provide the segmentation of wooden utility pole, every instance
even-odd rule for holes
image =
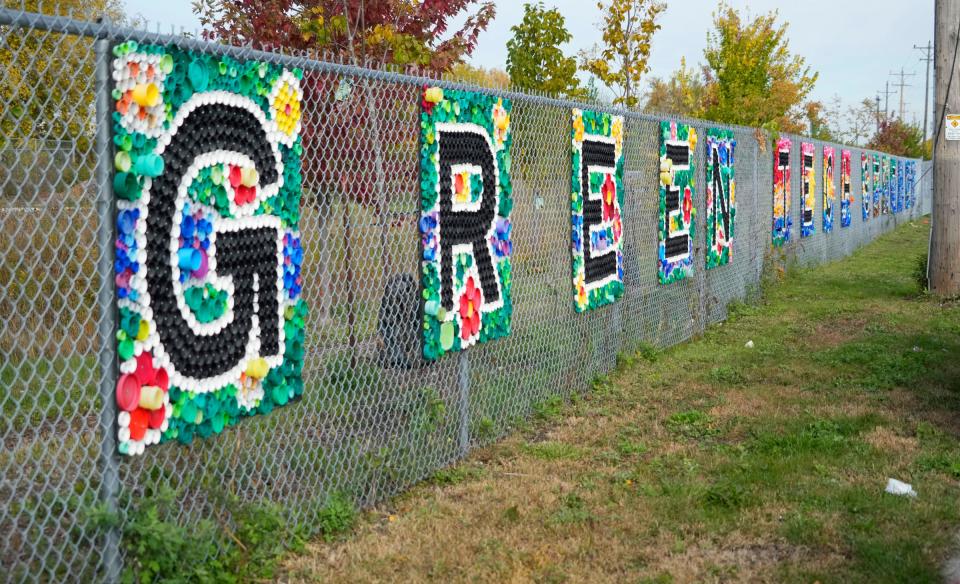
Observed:
[[[884,109],[883,124],[889,119],[889,96],[896,91],[889,88],[889,81],[887,81],[885,85],[885,89],[880,91],[884,96]]]
[[[960,62],[957,58],[960,29],[960,3],[955,0],[935,0],[935,37],[934,41],[935,77],[936,82],[934,120],[934,153],[932,227],[928,273],[931,292],[941,296],[955,296],[960,294],[960,140],[947,140],[948,128],[947,115],[960,114]]]
[[[876,109],[876,113],[875,117],[876,121],[876,126],[875,133],[879,133],[881,120],[880,115],[880,103],[881,99],[878,93],[875,99]]]
[[[890,75],[895,76],[899,75],[900,79],[899,83],[894,84],[895,87],[899,87],[900,91],[899,117],[900,121],[905,123],[904,119],[905,111],[904,88],[913,86],[905,83],[905,77],[915,75],[915,73],[906,73],[902,67],[900,72],[891,72]]]

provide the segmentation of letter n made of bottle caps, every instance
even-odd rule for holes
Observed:
[[[303,257],[299,229],[301,186],[301,72],[266,63],[196,54],[165,46],[141,46],[129,41],[114,48],[113,75],[115,168],[114,191],[117,198],[116,285],[119,311],[118,346],[120,369],[116,392],[119,451],[125,454],[142,454],[145,446],[175,439],[188,444],[195,436],[208,437],[248,416],[267,413],[301,395],[304,330],[307,307],[302,297],[300,268]]]
[[[735,160],[736,140],[733,130],[714,128],[708,128],[706,135],[706,269],[715,268],[729,263],[732,258],[735,230],[736,202]]]
[[[513,204],[510,174],[512,137],[510,125],[511,104],[509,100],[479,93],[429,87],[424,89],[421,98],[420,180],[421,202],[420,232],[422,244],[421,276],[423,300],[423,356],[432,361],[446,353],[464,350],[469,346],[510,335],[512,314],[511,283],[512,226],[510,216]]]

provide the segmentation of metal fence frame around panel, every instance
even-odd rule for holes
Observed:
[[[592,379],[613,369],[618,353],[646,344],[662,348],[684,341],[725,317],[729,303],[757,298],[764,273],[793,263],[811,266],[843,257],[900,223],[930,212],[929,166],[918,172],[918,204],[910,212],[861,220],[859,148],[852,147],[851,183],[856,202],[851,228],[836,228],[827,235],[821,229],[822,143],[817,143],[817,233],[801,240],[796,222],[790,244],[773,253],[770,242],[773,153],[769,137],[751,129],[686,119],[704,139],[707,127],[731,128],[736,134],[736,237],[731,265],[704,270],[704,212],[698,214],[693,278],[665,287],[656,280],[659,116],[508,91],[498,91],[390,71],[215,44],[96,22],[0,9],[0,51],[13,51],[2,85],[19,93],[0,93],[6,135],[0,143],[0,249],[3,286],[0,295],[0,439],[0,580],[116,580],[128,558],[121,543],[122,519],[165,487],[176,495],[174,518],[185,526],[207,519],[228,527],[232,520],[223,498],[278,505],[291,522],[310,525],[332,492],[344,492],[362,506],[382,500],[502,435],[544,401],[584,391]],[[128,40],[171,45],[206,53],[281,63],[330,82],[349,77],[354,87],[345,104],[334,104],[332,93],[312,93],[310,88],[334,83],[305,84],[304,116],[329,116],[325,123],[338,124],[337,109],[390,93],[408,105],[400,108],[368,108],[364,119],[414,144],[419,136],[419,95],[424,84],[494,93],[513,99],[514,179],[513,333],[510,337],[407,370],[385,366],[379,355],[378,317],[385,284],[398,273],[418,277],[420,251],[416,225],[420,210],[417,148],[386,148],[363,152],[331,146],[304,151],[306,162],[322,157],[359,166],[377,197],[375,205],[352,203],[337,195],[334,177],[321,175],[305,180],[303,202],[304,294],[312,309],[307,327],[304,399],[264,417],[247,420],[218,437],[184,446],[172,443],[149,450],[144,457],[120,460],[116,454],[113,391],[116,374],[113,252],[115,207],[111,187],[111,45]],[[625,116],[626,202],[624,211],[625,295],[619,303],[583,314],[573,313],[570,282],[569,131],[571,106],[610,112]],[[796,218],[800,200],[800,137],[792,136],[793,213]],[[697,205],[703,206],[705,154],[697,148]],[[121,525],[93,524],[91,516],[119,515]],[[66,124],[25,119],[38,109]],[[65,95],[80,96],[80,105],[66,103]]]

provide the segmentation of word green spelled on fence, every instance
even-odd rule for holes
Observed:
[[[852,147],[689,119],[673,119],[605,105],[484,89],[444,80],[264,51],[0,8],[0,49],[16,74],[4,80],[0,183],[0,406],[0,478],[0,573],[14,580],[114,580],[124,571],[146,577],[161,551],[149,538],[178,533],[241,533],[244,520],[274,516],[296,533],[317,534],[334,508],[377,503],[501,435],[544,404],[573,394],[612,368],[621,352],[679,343],[725,317],[730,301],[756,299],[762,278],[792,264],[814,265],[836,259],[929,209],[929,184],[916,162]],[[164,557],[194,561],[222,553],[232,540],[211,535],[210,546],[182,546]]]

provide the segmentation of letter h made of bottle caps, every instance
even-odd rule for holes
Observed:
[[[510,125],[511,103],[506,99],[475,92],[426,87],[421,94],[420,184],[421,212],[419,227],[422,243],[421,274],[423,302],[423,355],[426,360],[435,360],[449,352],[461,351],[474,344],[508,336],[510,332],[512,308],[511,287],[512,226],[510,216],[513,204],[510,172],[512,136]]]
[[[119,320],[117,335],[120,374],[116,386],[118,446],[122,454],[140,454],[146,446],[175,439],[185,443],[220,432],[247,416],[266,413],[301,396],[304,330],[307,307],[301,296],[301,265],[303,258],[300,233],[302,72],[267,63],[197,54],[166,46],[140,46],[131,41],[114,47],[113,84],[114,193],[117,199],[116,286]]]

